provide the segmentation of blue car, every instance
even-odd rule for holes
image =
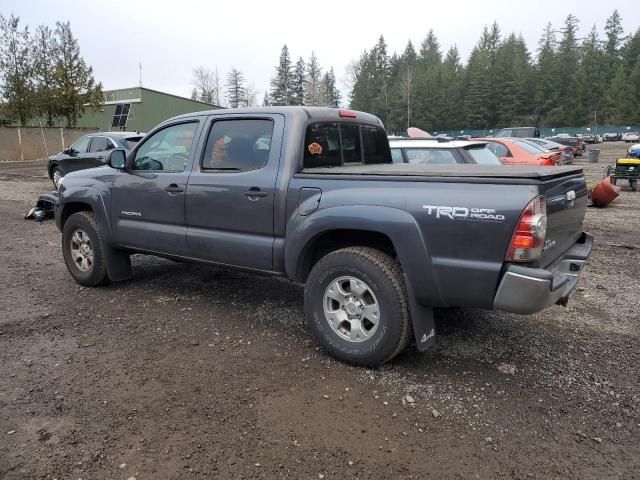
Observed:
[[[633,144],[628,150],[628,156],[632,158],[640,158],[640,144]]]

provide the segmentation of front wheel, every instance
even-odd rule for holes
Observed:
[[[62,236],[62,246],[65,263],[69,272],[76,282],[84,286],[93,287],[106,283],[109,279],[107,272],[102,239],[93,214],[89,212],[83,211],[71,215],[64,224]]]
[[[59,188],[59,182],[63,175],[62,171],[59,167],[55,167],[52,171],[52,176],[51,174],[52,181],[57,191]]]
[[[305,316],[309,327],[316,340],[334,357],[351,364],[373,366],[382,364],[390,360],[406,347],[411,337],[411,329],[407,295],[400,267],[391,257],[375,249],[363,247],[351,247],[338,250],[325,256],[313,267],[306,284],[304,299]]]

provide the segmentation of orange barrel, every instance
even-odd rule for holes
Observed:
[[[621,187],[613,185],[610,180],[609,176],[605,178],[593,188],[591,195],[592,201],[594,205],[599,207],[603,207],[607,205],[617,197],[618,197]]]

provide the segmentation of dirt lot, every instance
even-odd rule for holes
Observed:
[[[6,479],[135,479],[220,478],[363,479],[640,478],[640,194],[625,188],[611,208],[588,210],[585,228],[597,236],[592,259],[567,308],[555,307],[531,317],[475,310],[439,312],[437,346],[425,355],[411,349],[384,368],[373,370],[353,368],[331,360],[311,342],[302,322],[302,288],[287,281],[136,256],[132,280],[98,289],[80,288],[66,272],[60,250],[60,237],[53,222],[35,223],[21,219],[39,192],[50,189],[41,162],[1,162],[0,167],[0,289],[0,477]],[[624,151],[624,144],[605,144],[598,165],[583,164],[591,181],[601,177],[605,166]]]

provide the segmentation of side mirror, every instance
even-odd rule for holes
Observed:
[[[117,169],[123,169],[125,165],[126,161],[126,152],[122,149],[115,149],[110,151],[107,157],[107,162],[110,167]]]

